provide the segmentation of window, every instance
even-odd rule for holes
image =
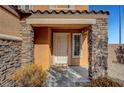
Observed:
[[[49,8],[52,9],[75,9],[75,5],[50,5]]]
[[[26,11],[32,10],[32,5],[22,5],[18,6],[18,8]]]
[[[81,38],[81,33],[74,33],[72,39],[72,45],[73,43],[72,52],[72,56],[73,58],[77,58],[80,57],[80,52]]]

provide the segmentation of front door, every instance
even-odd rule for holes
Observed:
[[[53,62],[54,66],[56,64],[68,64],[68,33],[53,33]]]

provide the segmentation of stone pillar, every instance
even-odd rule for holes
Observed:
[[[30,24],[26,24],[25,20],[24,20],[22,21],[21,22],[21,27],[22,25],[21,30],[22,44],[22,63],[30,63],[34,62],[34,42],[33,44],[34,37],[34,33],[33,29]]]
[[[108,24],[107,20],[109,19],[105,18],[99,18],[97,19],[96,20],[96,24],[91,25],[91,31],[89,31],[88,41],[89,45],[89,75],[91,79],[94,79],[99,77],[103,77],[107,75],[107,66],[108,50],[108,30],[107,32],[108,28]]]

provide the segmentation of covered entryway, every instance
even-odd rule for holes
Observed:
[[[26,63],[27,62],[34,62],[40,64],[41,66],[42,64],[44,69],[49,69],[49,68],[53,63],[53,44],[53,40],[52,35],[55,29],[64,29],[69,30],[74,29],[80,29],[81,31],[77,33],[71,33],[74,31],[70,31],[70,35],[68,35],[72,38],[70,39],[69,43],[73,43],[68,45],[72,45],[74,44],[74,46],[68,47],[69,51],[69,56],[70,56],[68,61],[72,63],[70,64],[77,65],[82,67],[85,65],[87,65],[89,69],[89,76],[95,78],[99,77],[100,76],[105,76],[107,73],[107,46],[108,42],[107,35],[108,18],[109,12],[107,11],[85,11],[69,10],[65,11],[61,10],[50,10],[41,11],[39,10],[35,11],[30,11],[30,13],[26,13],[26,17],[24,21],[22,19],[22,34],[23,40],[22,51],[26,51],[23,57],[21,58],[24,59]],[[82,52],[79,52],[79,45],[77,46],[76,42],[80,41],[80,36],[82,36],[81,47],[80,47]],[[75,41],[75,42],[72,42],[72,40]],[[35,42],[33,44],[32,40],[33,41]],[[32,46],[33,47],[35,48],[33,50]]]
[[[60,25],[57,28],[54,24],[54,26],[42,27],[42,25],[39,27],[34,27],[34,49],[35,63],[40,64],[45,68],[50,68],[48,67],[52,65],[69,66],[73,66],[88,67],[88,31],[87,31],[83,28],[85,28],[89,25],[84,25],[79,27],[79,25],[77,29],[74,25],[72,28],[72,25],[68,25],[68,27],[67,27]]]
[[[66,33],[53,33],[53,64],[55,65],[60,64],[64,64],[62,65],[67,64],[68,64],[68,35],[70,34]]]
[[[96,24],[96,19],[91,17],[89,18],[86,17],[77,13],[78,14],[70,14],[72,13],[63,14],[59,13],[58,16],[56,13],[48,14],[45,12],[42,14],[37,14],[37,13],[32,15],[28,18],[26,19],[26,23],[29,24],[31,24],[34,29],[34,62],[43,66],[43,68],[48,69],[52,65],[63,64],[61,65],[65,64],[68,66],[79,66],[83,67],[87,66],[88,68],[89,64],[88,59],[89,55],[88,48],[88,31],[90,30],[86,29],[93,24]]]
[[[36,19],[34,15],[26,20],[26,22],[31,24],[34,29],[34,59],[35,63],[40,64],[44,67],[43,68],[47,69],[52,65],[57,65],[76,66],[87,67],[89,66],[88,59],[88,29],[91,24],[95,24],[97,20],[93,19],[82,18],[75,16],[70,17],[72,18],[68,18],[71,16],[66,15],[56,16],[56,17],[53,15],[49,15],[49,17],[43,16],[45,15],[41,15],[38,18],[36,14]]]

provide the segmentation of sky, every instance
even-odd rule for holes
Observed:
[[[110,14],[108,18],[108,35],[109,43],[110,43],[114,44],[112,43],[119,44],[119,6],[115,5],[92,5],[88,8],[91,10],[107,10],[111,13]],[[124,5],[122,6],[121,7],[121,15],[122,17],[121,16],[122,24],[122,42],[124,45]]]

